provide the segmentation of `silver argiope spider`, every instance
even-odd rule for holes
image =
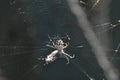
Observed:
[[[55,49],[55,50],[48,55],[45,59],[45,60],[47,64],[51,62],[52,62],[58,58],[56,57],[63,58],[67,59],[67,64],[69,64],[69,59],[71,59],[75,57],[75,55],[72,56],[66,53],[65,53],[64,49],[68,47],[68,44],[63,42],[63,40],[61,38],[54,41],[53,41],[49,35],[48,36],[48,37],[52,43],[52,45],[47,45],[47,46],[52,48]]]

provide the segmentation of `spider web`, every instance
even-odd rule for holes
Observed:
[[[70,54],[71,54],[75,53],[76,57],[70,61],[70,64],[66,65],[66,60],[64,59],[59,59],[54,62],[50,64],[46,65],[45,64],[44,60],[41,60],[45,57],[53,51],[54,50],[45,47],[46,43],[40,41],[40,44],[36,44],[37,42],[33,45],[34,43],[33,42],[28,40],[29,41],[21,42],[15,42],[15,44],[8,44],[10,45],[6,44],[11,42],[7,41],[2,41],[0,47],[0,60],[1,58],[0,64],[0,68],[4,70],[5,71],[4,73],[7,78],[11,80],[42,80],[42,78],[48,80],[72,80],[76,80],[80,79],[85,80],[106,80],[105,76],[102,70],[96,61],[96,59],[95,55],[93,55],[90,47],[86,40],[81,43],[83,44],[70,44],[68,49],[65,51],[67,52]],[[72,16],[67,14],[70,12],[68,10],[65,14],[61,16],[60,15],[65,13],[63,12],[59,13],[56,15],[49,10],[51,9],[47,6],[53,5],[56,9],[54,10],[61,8],[60,10],[61,12],[63,8],[65,10],[68,8],[64,6],[67,4],[62,0],[54,0],[58,6],[56,6],[52,4],[49,3],[52,1],[46,0],[48,1],[40,0],[36,0],[31,3],[36,7],[38,11],[35,10],[36,15],[33,17],[40,15],[43,20],[43,23],[39,23],[43,26],[45,26],[45,34],[49,30],[53,30],[46,27],[45,23],[46,24],[51,24],[52,26],[57,26],[61,28],[53,27],[52,28],[58,29],[57,31],[58,33],[58,30],[62,30],[63,32],[62,26],[66,25],[65,21],[69,19],[65,18],[65,19],[61,18],[63,17]],[[120,65],[119,63],[120,59],[120,42],[118,41],[117,41],[112,49],[107,49],[105,50],[111,53],[111,54],[112,55],[108,56],[109,60],[113,62],[116,67],[117,65],[118,69]],[[119,31],[119,19],[115,24],[110,22],[101,24],[96,26],[96,32],[98,32],[98,34],[104,34],[104,32],[109,31],[107,32],[111,32],[114,31],[115,33],[117,28]],[[26,13],[22,7],[16,7],[17,2],[14,0],[10,0],[10,4],[12,7],[13,9],[15,6],[17,14],[17,15],[22,16],[27,14],[24,13]],[[44,18],[52,18],[49,16],[55,16],[53,21],[45,19],[44,21]],[[24,22],[28,22],[32,23],[31,19],[28,21],[26,17],[24,17]],[[29,8],[28,6],[28,12],[31,7]],[[53,24],[56,20],[56,23],[53,25]],[[55,31],[52,31],[52,35],[54,32]],[[61,17],[55,18],[58,16],[59,16]],[[42,8],[39,11],[38,9]],[[48,37],[46,36],[45,36],[46,38]],[[33,13],[28,13],[31,14]],[[107,29],[106,27],[107,24]],[[72,41],[73,37],[71,40]],[[102,25],[102,29],[101,27]]]

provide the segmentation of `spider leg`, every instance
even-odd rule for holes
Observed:
[[[64,55],[64,56],[67,61],[66,65],[67,64],[69,64],[69,61],[70,63],[68,56]]]
[[[53,46],[55,46],[55,44],[49,35],[48,36],[49,40],[51,41]]]
[[[75,57],[75,55],[71,56],[68,54],[64,52],[63,53],[64,56],[67,60],[67,64],[69,64],[70,60],[71,59]]]
[[[75,57],[75,55],[72,56],[64,52],[62,53],[71,59]]]
[[[46,44],[48,45],[45,46],[55,49],[54,44],[53,46],[51,45]]]
[[[68,44],[66,42],[64,48],[67,48],[68,46]]]

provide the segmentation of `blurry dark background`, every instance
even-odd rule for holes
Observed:
[[[49,51],[44,51],[36,50],[35,48],[36,46],[40,48],[41,48],[45,45],[47,45],[43,42],[48,41],[47,35],[54,35],[59,34],[64,35],[62,34],[68,33],[71,39],[70,44],[80,45],[84,45],[89,46],[86,41],[82,32],[79,28],[77,24],[77,20],[71,12],[67,4],[66,0],[0,0],[0,72],[0,80],[89,80],[88,76],[86,76],[86,72],[91,77],[95,78],[97,80],[101,80],[105,77],[102,70],[101,69],[98,64],[95,57],[92,53],[90,47],[83,48],[81,49],[69,48],[65,51],[68,53],[77,55],[76,56],[76,58],[68,65],[66,64],[66,60],[64,59],[59,59],[52,63],[46,66],[43,66],[43,63],[40,62],[36,59],[41,55],[45,56],[51,52]],[[120,1],[118,0],[112,0],[110,7],[110,21],[113,22],[119,19],[120,19]],[[108,31],[112,46],[113,49],[115,49],[120,41],[120,36],[119,38],[120,31],[120,27],[117,27],[113,29],[109,31]],[[95,24],[93,18],[94,17],[95,19],[95,15],[99,15],[99,11],[96,8],[91,11],[89,9],[93,3],[89,1],[85,0],[82,0],[89,4],[81,6],[85,9],[88,16],[91,22],[91,23]],[[119,60],[119,58],[120,54],[115,55],[111,55],[116,58],[111,60],[118,69],[119,69],[120,65]]]

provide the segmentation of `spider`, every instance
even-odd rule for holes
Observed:
[[[71,59],[75,57],[75,55],[72,56],[66,53],[65,53],[64,49],[68,47],[68,44],[63,42],[63,40],[61,38],[54,41],[53,41],[49,35],[48,36],[48,37],[52,43],[52,45],[45,45],[51,48],[56,49],[48,55],[45,59],[45,60],[47,64],[51,62],[52,62],[58,58],[63,58],[67,59],[67,63],[68,65],[70,60],[68,59]]]

